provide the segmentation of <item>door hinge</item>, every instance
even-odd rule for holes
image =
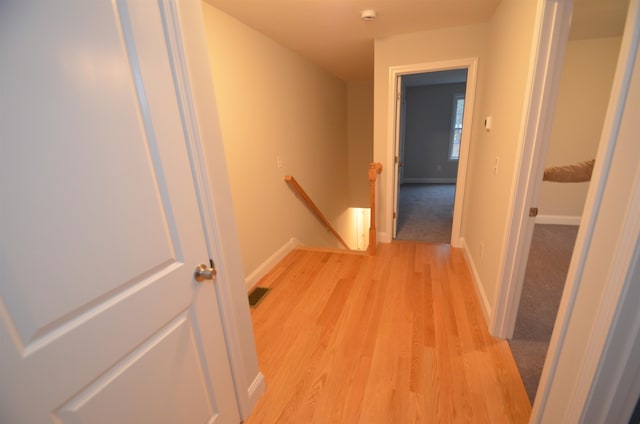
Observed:
[[[536,207],[531,207],[529,211],[529,217],[537,217],[538,213],[538,208]]]
[[[399,163],[398,162],[398,156],[395,156],[394,161],[395,164]]]
[[[397,214],[394,210],[393,215],[393,219],[396,219],[397,215]]]

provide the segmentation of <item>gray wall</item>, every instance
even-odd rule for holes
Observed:
[[[464,93],[466,84],[462,83],[414,87],[407,87],[406,94],[406,117],[404,155],[405,168],[404,173],[404,182],[442,182],[449,181],[454,182],[457,174],[458,161],[452,161],[448,160],[453,102],[453,94]]]

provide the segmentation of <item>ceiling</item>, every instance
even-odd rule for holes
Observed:
[[[369,79],[373,77],[374,39],[407,33],[486,22],[490,19],[500,0],[204,0],[210,4],[312,61],[339,78],[348,81]],[[577,39],[620,35],[622,31],[628,0],[575,0],[575,11],[571,37]],[[377,20],[365,22],[360,19],[361,12],[366,9],[374,9],[377,13]]]
[[[629,0],[575,0],[575,3],[571,27],[570,39],[577,39],[600,38],[618,36],[622,35],[628,7]]]

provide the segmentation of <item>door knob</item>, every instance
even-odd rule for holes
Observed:
[[[399,166],[403,167],[407,164],[405,162],[401,162],[400,161]]]
[[[202,282],[205,280],[213,280],[217,274],[215,267],[209,267],[205,264],[201,264],[196,267],[194,274],[195,281]]]

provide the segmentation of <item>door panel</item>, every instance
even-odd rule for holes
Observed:
[[[57,414],[63,423],[116,423],[125,422],[132,418],[138,422],[171,422],[176,423],[199,422],[204,423],[212,414],[214,407],[210,405],[205,384],[200,374],[201,365],[188,315],[184,313],[144,343],[96,381],[81,391],[63,406]],[[199,387],[199,391],[193,391],[192,387]],[[147,381],[152,374],[152,381]]]
[[[158,265],[167,266],[175,256],[167,231],[166,213],[162,210],[153,165],[149,158],[150,141],[139,123],[137,102],[113,8],[106,4],[91,6],[95,16],[90,20],[63,20],[44,9],[41,16],[53,18],[37,21],[37,25],[50,36],[26,46],[18,40],[30,38],[30,27],[19,27],[27,16],[12,16],[16,43],[23,46],[8,57],[8,64],[16,66],[15,73],[29,68],[29,85],[35,79],[35,88],[4,79],[2,92],[15,101],[5,117],[20,116],[24,119],[7,119],[2,126],[18,143],[2,144],[3,181],[11,181],[20,178],[20,184],[3,185],[3,199],[12,199],[3,203],[3,222],[28,224],[30,232],[19,225],[7,225],[2,236],[12,248],[3,253],[0,265],[9,284],[2,286],[1,294],[14,321],[21,341],[26,345],[46,332],[51,323],[67,320],[106,295],[127,286]],[[107,273],[95,271],[90,277],[92,283],[66,287],[51,282],[74,280],[73,275],[82,270],[102,270],[127,251],[138,252],[134,261],[121,261]],[[100,69],[109,66],[118,69],[117,78],[108,78]],[[34,266],[47,271],[36,278],[30,273],[22,272]],[[98,231],[118,220],[119,226],[105,234]],[[64,243],[65,250],[52,248],[51,243]],[[74,228],[73,232],[56,233],[61,228]],[[35,126],[29,122],[31,117],[39,120]],[[64,297],[54,295],[64,290]],[[90,46],[101,46],[92,52]],[[43,58],[35,53],[43,50]]]
[[[172,58],[165,43],[167,15],[158,3],[137,1],[99,2],[25,2],[14,0],[0,3],[1,104],[0,115],[0,359],[0,422],[47,422],[55,418],[63,422],[239,422],[237,408],[215,291],[211,282],[199,284],[192,277],[197,263],[209,263],[172,71]]]

